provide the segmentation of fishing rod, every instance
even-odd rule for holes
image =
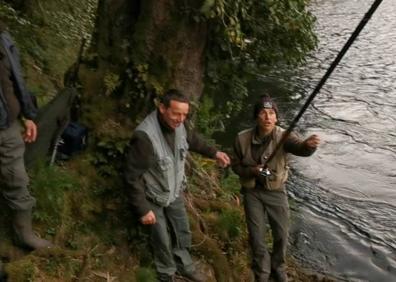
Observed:
[[[278,150],[279,150],[295,127],[302,116],[315,97],[319,92],[336,67],[365,26],[368,22],[376,10],[383,0],[375,0],[375,1],[359,23],[355,30],[352,34],[328,69],[313,91],[310,95],[307,100],[291,123],[288,129],[284,132],[282,137],[272,153],[265,161],[264,166],[263,175],[270,175],[267,165],[274,157]]]

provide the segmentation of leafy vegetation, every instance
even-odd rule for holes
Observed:
[[[205,21],[210,24],[206,57],[205,88],[204,92],[205,98],[203,106],[207,105],[211,108],[199,112],[197,120],[206,120],[208,124],[200,124],[201,129],[209,128],[224,129],[228,118],[238,114],[242,110],[242,106],[248,95],[247,83],[252,80],[256,79],[258,74],[265,76],[270,70],[278,68],[284,65],[295,65],[304,61],[305,55],[316,47],[317,39],[313,31],[315,18],[308,10],[309,0],[280,0],[274,1],[234,0],[230,1],[224,0],[205,0],[202,6],[196,9],[184,6],[184,11],[198,21]],[[215,106],[211,106],[206,99],[212,99]],[[215,117],[211,120],[207,120],[208,116]],[[221,127],[215,126],[220,123]]]
[[[54,235],[56,229],[61,223],[62,210],[65,204],[64,194],[70,191],[78,191],[80,185],[77,178],[73,176],[66,169],[56,166],[48,166],[43,163],[39,163],[35,168],[32,174],[32,181],[30,188],[34,191],[34,195],[37,200],[37,212],[35,213],[35,217],[46,225],[48,234]]]
[[[2,1],[0,4],[0,17],[6,22],[13,37],[20,51],[29,89],[37,97],[40,106],[45,104],[51,100],[64,85],[64,75],[77,59],[78,50],[80,49],[83,38],[88,45],[92,35],[92,31],[96,14],[96,9],[98,0],[79,1],[75,0],[68,1],[48,0],[37,0],[33,1]],[[22,11],[15,8],[22,6],[21,2],[27,3]]]

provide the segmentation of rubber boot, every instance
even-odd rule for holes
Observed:
[[[13,226],[15,234],[17,241],[17,243],[23,246],[33,250],[51,247],[54,245],[46,240],[42,239],[38,237],[33,233],[32,226],[32,213],[31,209],[28,210],[15,210],[13,220]]]

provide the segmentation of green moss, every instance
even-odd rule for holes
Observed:
[[[244,226],[243,214],[242,214],[240,209],[230,209],[228,210],[223,210],[221,214],[220,215],[217,226],[218,226],[218,233],[221,234],[221,239],[229,241],[234,240],[241,236],[243,232]]]
[[[106,90],[105,95],[108,96],[120,85],[120,78],[118,74],[107,72],[104,77],[104,84],[106,88]]]
[[[71,173],[57,166],[48,166],[43,164],[37,165],[32,174],[31,189],[33,194],[37,200],[37,209],[35,213],[35,217],[47,225],[49,229],[54,228],[61,222],[61,217],[64,205],[65,192],[78,190],[80,185],[78,179]]]
[[[78,275],[81,270],[83,265],[82,258],[78,258],[71,256],[61,256],[57,254],[43,261],[42,270],[44,270],[48,276],[56,277],[57,278],[62,278],[63,280],[70,281]]]
[[[150,268],[147,268],[141,267],[136,270],[136,281],[139,282],[153,282],[157,281],[156,278],[156,274],[154,269]]]
[[[34,262],[28,259],[23,259],[25,260],[22,260],[7,264],[5,269],[7,274],[8,274],[8,281],[11,282],[28,282],[35,281],[34,278],[36,275],[37,271],[37,267]]]
[[[54,249],[36,251],[20,259],[7,264],[5,269],[10,281],[15,281],[19,282],[28,281],[71,281],[76,278],[82,269],[84,257],[78,252],[65,251],[59,248],[52,248]]]

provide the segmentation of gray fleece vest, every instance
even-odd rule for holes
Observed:
[[[147,197],[160,206],[167,206],[179,197],[180,193],[185,187],[186,182],[185,171],[185,161],[188,150],[187,135],[184,125],[177,127],[175,131],[175,142],[174,154],[172,151],[163,135],[157,116],[157,111],[154,111],[144,119],[142,123],[136,128],[136,131],[142,131],[146,133],[152,144],[156,160],[156,164],[142,175],[146,188],[145,192]]]
[[[272,160],[267,164],[272,174],[265,179],[267,189],[272,190],[285,190],[285,183],[288,177],[288,169],[289,171],[287,156],[287,154],[281,147]],[[256,161],[252,158],[251,149],[252,140],[255,128],[251,128],[243,131],[238,134],[238,140],[241,147],[243,158],[241,162],[243,166],[255,166],[257,165]],[[270,141],[267,147],[261,157],[261,163],[265,163],[265,159],[269,157],[281,139],[284,131],[281,127],[276,126],[272,132]],[[240,177],[241,185],[246,188],[254,188],[256,184],[256,177],[248,178]]]

